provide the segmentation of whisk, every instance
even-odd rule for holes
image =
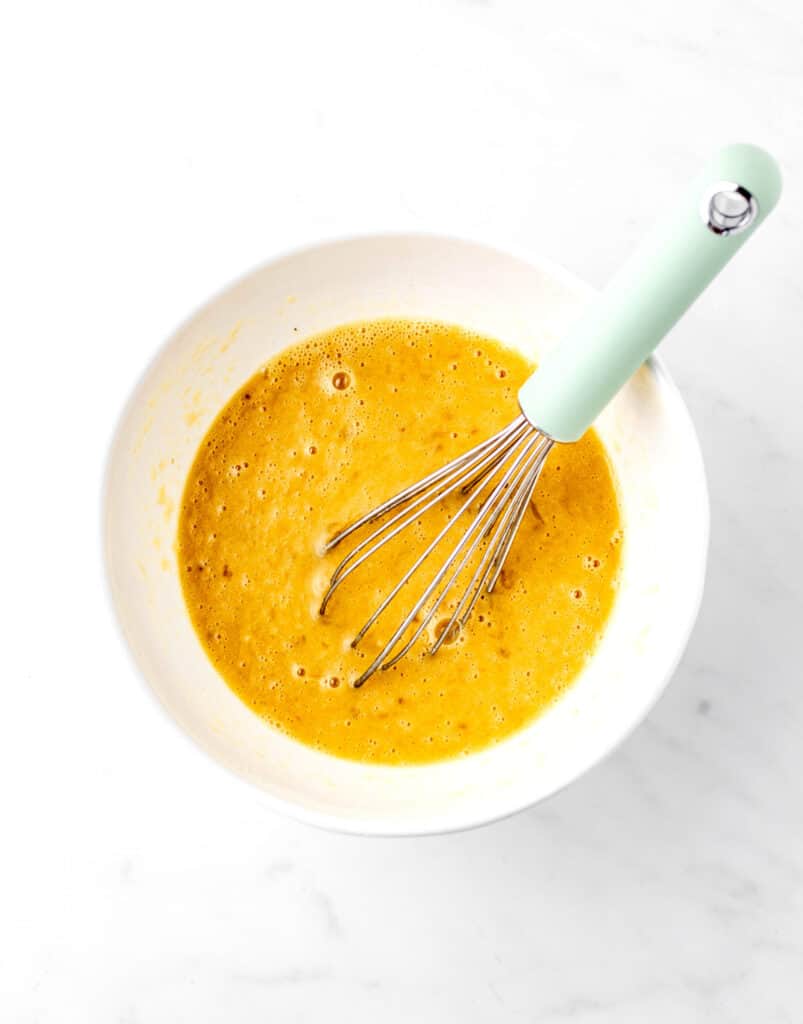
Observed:
[[[355,647],[430,558],[450,531],[464,523],[464,531],[371,663],[351,685],[359,687],[378,670],[391,668],[416,644],[461,577],[471,573],[449,617],[440,627],[428,653],[435,654],[465,626],[481,595],[494,590],[550,450],[557,444],[576,442],[681,316],[777,204],[781,188],[780,172],[773,158],[758,147],[738,143],[720,150],[693,184],[690,193],[617,274],[587,314],[518,391],[520,414],[506,427],[340,530],[326,545],[327,553],[368,524],[383,521],[348,553],[334,571],[320,608],[321,616],[340,587],[382,547],[450,496],[459,495],[462,503],[389,591],[352,641]]]

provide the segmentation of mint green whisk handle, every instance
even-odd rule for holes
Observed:
[[[519,391],[520,408],[530,422],[554,440],[567,443],[578,439],[689,307],[774,208],[781,193],[781,175],[776,161],[760,147],[735,143],[718,152],[668,218],[631,257],[585,315]]]

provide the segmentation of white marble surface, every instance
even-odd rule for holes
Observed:
[[[677,0],[672,4],[571,2],[302,3],[289,4],[17,4],[0,38],[4,131],[2,240],[4,401],[1,406],[3,560],[0,902],[0,1020],[16,1024],[198,1024],[313,1021],[530,1022],[561,1024],[799,1021],[803,999],[802,470],[803,17],[798,0]],[[779,211],[674,334],[664,351],[698,424],[710,476],[713,529],[709,582],[697,630],[670,690],[644,726],[604,765],[548,805],[479,832],[427,840],[371,841],[323,834],[270,815],[249,791],[194,754],[156,713],[120,649],[102,593],[97,517],[100,470],[112,424],[136,374],[173,325],[221,283],[287,245],[341,233],[396,228],[450,231],[531,247],[601,285],[652,218],[652,205],[719,143],[740,137],[773,147],[785,164],[787,189]]]

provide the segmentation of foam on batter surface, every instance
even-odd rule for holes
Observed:
[[[482,598],[465,630],[432,658],[423,640],[391,670],[375,674],[360,690],[349,685],[373,659],[438,564],[422,571],[354,651],[351,639],[444,519],[429,514],[357,571],[336,593],[324,618],[317,613],[331,573],[353,541],[322,558],[322,545],[338,528],[504,426],[519,413],[515,394],[533,368],[523,356],[495,341],[447,324],[389,320],[346,325],[288,348],[265,365],[223,408],[200,446],[183,494],[177,543],[185,602],[200,640],[219,673],[244,702],[277,729],[322,751],[356,760],[387,763],[423,763],[470,753],[505,738],[540,714],[576,678],[599,641],[615,598],[622,537],[616,490],[605,451],[593,429],[577,444],[553,448],[495,592]],[[450,602],[427,629],[430,642],[453,606]]]

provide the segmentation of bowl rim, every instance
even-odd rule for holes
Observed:
[[[420,231],[384,231],[327,237],[286,248],[235,276],[198,305],[163,337],[136,378],[114,422],[102,465],[99,498],[99,523],[104,599],[115,623],[118,640],[143,689],[186,746],[225,773],[231,780],[246,784],[271,810],[297,821],[334,833],[375,838],[407,838],[452,834],[493,824],[550,800],[608,759],[635,731],[648,716],[665,693],[686,650],[700,610],[705,587],[710,537],[710,494],[699,438],[687,407],[662,358],[654,352],[645,363],[672,407],[672,416],[686,434],[694,460],[693,470],[698,474],[702,501],[700,513],[701,552],[694,597],[677,617],[677,648],[649,701],[637,709],[614,739],[570,778],[541,795],[501,802],[498,812],[444,816],[395,822],[389,819],[366,817],[347,818],[340,815],[312,809],[270,793],[210,752],[179,724],[149,681],[145,668],[140,664],[113,591],[110,564],[110,511],[111,473],[125,422],[149,376],[170,342],[207,309],[240,284],[287,259],[352,243],[389,241],[442,242],[483,249],[520,261],[565,285],[578,296],[592,297],[600,291],[564,267],[522,246],[515,246],[454,234]],[[394,770],[410,770],[405,766],[384,766]]]

